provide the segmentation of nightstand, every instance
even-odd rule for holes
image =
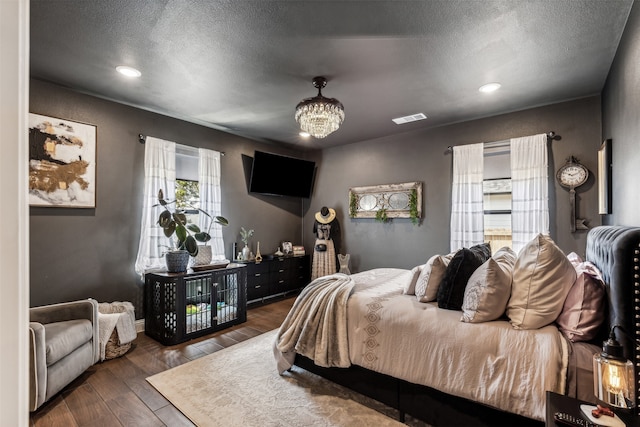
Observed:
[[[579,417],[584,418],[581,410],[580,409],[580,404],[589,403],[570,397],[547,391],[546,396],[546,408],[545,427],[566,427],[566,424],[556,423],[554,419],[554,414],[557,412],[564,412],[575,417]],[[625,423],[627,427],[640,427],[640,417],[636,416],[616,410],[616,414]]]

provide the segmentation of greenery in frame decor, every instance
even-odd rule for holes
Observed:
[[[389,221],[389,219],[387,215],[387,210],[386,208],[382,208],[376,211],[375,221],[382,222],[384,223]]]
[[[358,200],[356,195],[352,192],[350,192],[349,209],[349,215],[351,218],[355,218],[357,213],[357,206]]]
[[[418,209],[417,204],[417,189],[412,189],[409,195],[409,214],[411,221],[414,225],[418,225],[420,221]]]

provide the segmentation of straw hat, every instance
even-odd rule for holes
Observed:
[[[335,219],[336,215],[336,213],[334,209],[325,207],[322,207],[321,211],[315,214],[315,218],[318,222],[323,224],[327,224],[331,222]]]

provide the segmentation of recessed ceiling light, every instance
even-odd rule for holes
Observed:
[[[140,77],[142,73],[138,70],[134,68],[127,66],[117,66],[116,69],[119,73],[125,76],[130,77]]]
[[[484,85],[479,88],[479,91],[485,93],[489,93],[493,92],[497,90],[501,87],[501,84],[496,82],[492,82],[494,83],[489,83]]]
[[[422,113],[418,113],[406,116],[392,119],[393,122],[399,125],[407,123],[426,119],[428,117],[424,114]]]
[[[302,131],[302,132],[299,133],[300,136],[304,138],[306,138],[310,137],[310,134],[307,132]]]

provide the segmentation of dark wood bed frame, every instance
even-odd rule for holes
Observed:
[[[404,421],[404,415],[408,414],[435,426],[543,426],[542,422],[503,411],[466,399],[446,394],[429,387],[415,384],[379,373],[354,365],[349,368],[323,368],[317,366],[309,359],[297,354],[295,364],[305,369],[381,402],[400,411],[400,421]],[[594,263],[600,270],[607,285],[609,300],[609,310],[608,323],[601,329],[605,337],[612,325],[621,325],[615,330],[618,341],[624,346],[626,357],[633,362],[636,367],[634,375],[637,387],[635,415],[637,415],[640,402],[640,228],[613,226],[600,226],[590,230],[587,238],[586,259]],[[601,337],[597,344],[602,342]]]

